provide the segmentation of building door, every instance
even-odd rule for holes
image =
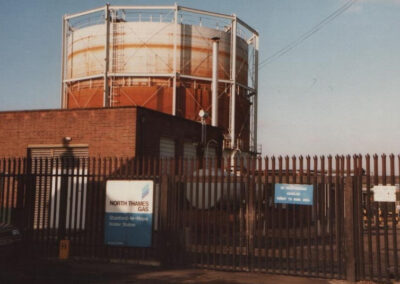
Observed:
[[[84,229],[86,218],[87,170],[88,146],[69,147],[59,146],[37,146],[28,148],[28,154],[32,161],[31,170],[33,177],[34,190],[33,211],[33,228],[37,230],[52,229],[60,229],[62,236],[67,229]]]

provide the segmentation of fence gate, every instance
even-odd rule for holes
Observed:
[[[205,172],[201,169],[190,172],[186,169],[197,169],[195,164],[184,166],[171,188],[174,192],[172,196],[171,220],[175,222],[177,235],[185,248],[181,260],[201,267],[208,268],[239,271],[253,271],[333,278],[344,278],[346,270],[343,239],[344,223],[343,201],[344,179],[342,174],[340,157],[336,158],[337,167],[333,171],[332,158],[325,159],[314,158],[312,168],[310,158],[274,158],[239,160],[233,166],[228,163],[218,165],[209,161],[209,166]],[[280,204],[274,204],[274,188],[276,183],[301,184],[312,184],[314,188],[314,206]],[[316,174],[313,169],[319,168],[320,173]]]

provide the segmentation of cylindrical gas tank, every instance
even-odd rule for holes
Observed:
[[[229,23],[225,26],[211,28],[200,23],[193,25],[186,22],[162,21],[143,21],[130,18],[126,20],[114,13],[109,19],[108,23],[77,22],[67,29],[63,47],[63,108],[115,107],[122,106],[140,106],[192,120],[199,121],[198,113],[202,109],[211,113],[212,45],[212,38],[219,38],[218,65],[218,117],[217,126],[224,129],[224,133],[229,135],[232,122],[231,115],[235,114],[235,132],[242,143],[241,150],[247,151],[250,139],[251,101],[247,87],[252,76],[249,71],[249,62],[252,57],[249,40],[237,33],[236,38],[236,57],[232,59],[232,30]],[[234,113],[230,108],[233,81],[236,82],[236,105]],[[232,81],[232,60],[236,61],[236,77]],[[211,119],[207,119],[206,123],[211,125]],[[107,81],[108,88],[104,85]]]
[[[173,74],[174,68],[174,28],[174,24],[161,22],[119,22],[110,24],[109,57],[109,65],[110,106],[141,106],[172,114],[172,79],[167,74]],[[220,37],[219,51],[218,74],[218,80],[230,80],[231,33],[226,31],[184,24],[179,24],[177,29],[176,54],[177,71],[181,76],[177,81],[177,115],[193,120],[198,120],[198,113],[200,109],[211,110],[211,82],[199,78],[212,78],[212,37]],[[102,75],[105,69],[105,49],[106,37],[104,25],[94,25],[74,30],[68,38],[67,47],[67,61],[66,80],[76,80],[69,84],[67,95],[67,108],[75,108],[102,107],[104,103],[104,80]],[[248,78],[248,46],[244,39],[239,37],[237,41],[237,81],[246,86]],[[228,84],[220,83],[218,87],[219,91],[219,126],[226,129],[229,127],[229,95],[230,89]],[[246,99],[239,97],[238,106],[238,116],[245,120],[250,106]]]
[[[231,202],[235,201],[240,203],[245,201],[248,188],[247,183],[241,182],[239,176],[234,177],[233,173],[227,172],[222,172],[219,168],[216,172],[214,169],[199,169],[193,173],[192,181],[186,182],[186,188],[185,192],[186,198],[191,206],[198,209],[208,209],[212,208],[220,202]],[[260,184],[254,184],[255,190],[257,193],[260,188]]]
[[[127,75],[152,77],[157,78],[157,75],[170,74],[174,71],[174,39],[175,27],[174,23],[152,22],[119,22],[111,24],[110,41],[109,73],[122,73]],[[219,56],[219,79],[229,79],[230,69],[230,55],[231,33],[206,27],[179,24],[177,31],[177,52],[176,56],[177,64],[177,72],[181,74],[202,77],[211,77],[212,71],[212,37],[220,37]],[[68,40],[67,69],[66,79],[74,79],[104,73],[104,62],[106,35],[104,25],[95,25],[74,30]],[[248,51],[247,44],[243,39],[238,38],[237,52],[238,82],[247,85],[247,64]],[[130,83],[128,77],[126,84]]]

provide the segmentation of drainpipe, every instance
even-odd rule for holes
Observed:
[[[212,68],[212,114],[211,119],[212,117],[212,123],[211,121],[212,126],[218,126],[218,58],[219,42],[220,38],[218,37],[213,37],[212,39],[213,43],[213,47]]]
[[[105,26],[106,38],[104,52],[105,50],[104,61],[105,59],[104,70],[103,97],[104,95],[103,102],[103,107],[109,107],[111,106],[109,98],[109,84],[108,80],[109,62],[109,55],[110,35],[110,9],[109,6],[111,5],[107,3],[105,7]]]

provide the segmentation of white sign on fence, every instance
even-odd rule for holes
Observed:
[[[395,202],[396,200],[396,186],[388,185],[375,185],[372,190],[373,190],[374,194],[374,201],[377,202]]]
[[[108,180],[106,185],[105,222],[105,244],[110,245],[137,247],[151,247],[152,243],[153,204],[153,194],[154,184],[153,180]]]

